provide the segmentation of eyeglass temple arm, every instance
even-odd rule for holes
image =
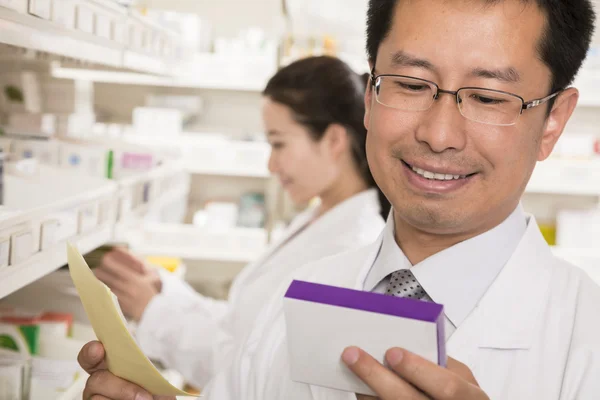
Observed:
[[[541,99],[537,99],[523,104],[523,105],[522,109],[525,110],[533,108],[543,104],[547,102],[553,98],[559,95],[562,91],[559,91]]]

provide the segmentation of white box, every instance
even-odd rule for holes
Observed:
[[[133,114],[133,125],[137,134],[141,135],[156,136],[171,136],[181,134],[183,123],[182,112],[174,109],[144,107],[139,107],[134,109]]]
[[[41,225],[40,244],[40,250],[43,251],[48,249],[58,243],[59,221],[57,220],[44,221]]]
[[[0,0],[0,7],[3,7],[11,9],[24,14],[28,12],[28,0]]]
[[[58,165],[59,159],[59,146],[58,142],[51,140],[14,140],[12,143],[12,152],[16,155],[17,159],[25,159],[34,158],[45,164],[54,165]]]
[[[284,309],[291,366],[291,378],[295,381],[349,392],[374,396],[373,391],[350,371],[340,359],[345,347],[358,346],[385,366],[385,354],[390,348],[401,347],[437,364],[446,366],[446,359],[443,306],[438,304],[300,281],[293,281],[284,297]]]
[[[94,13],[91,7],[86,4],[82,3],[77,5],[76,10],[76,29],[80,30],[87,33],[93,34],[95,29],[94,22]]]
[[[107,173],[107,149],[68,143],[60,143],[60,158],[59,165],[63,167],[79,170],[87,175],[101,177],[105,177]]]
[[[10,265],[15,265],[20,263],[28,259],[33,253],[33,233],[30,231],[23,231],[11,235],[10,256]]]
[[[8,267],[9,263],[10,257],[9,258],[10,252],[10,239],[8,238],[2,237],[4,238],[0,238],[0,268]]]
[[[52,20],[63,27],[69,29],[75,29],[76,25],[77,0],[53,0],[52,16]]]
[[[29,13],[32,15],[48,20],[50,20],[52,15],[52,0],[29,0]]]
[[[97,203],[93,203],[80,208],[79,213],[79,221],[78,234],[84,234],[92,230],[98,226],[99,220],[99,207]]]
[[[70,114],[68,115],[57,115],[57,122],[56,131],[57,135],[64,136],[91,137],[96,118],[94,114]]]

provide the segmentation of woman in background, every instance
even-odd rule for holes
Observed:
[[[284,234],[256,261],[247,266],[234,280],[228,301],[219,301],[201,296],[181,280],[163,274],[159,277],[132,255],[123,250],[116,250],[106,255],[96,274],[118,297],[124,312],[139,321],[136,336],[141,347],[147,355],[182,373],[188,382],[201,388],[226,363],[235,344],[247,334],[260,310],[283,279],[297,268],[310,262],[372,242],[382,231],[389,209],[389,204],[375,184],[368,167],[365,150],[366,132],[363,121],[365,113],[364,96],[367,77],[358,75],[345,63],[333,57],[312,57],[295,62],[280,70],[268,83],[264,91],[263,118],[272,151],[269,162],[269,168],[295,203],[304,204],[314,197],[320,198],[320,204],[309,209],[294,219]],[[98,385],[96,380],[89,380],[84,399],[98,394],[110,399],[119,399],[119,385],[132,385],[119,379],[114,385]],[[104,354],[98,345],[99,361]]]

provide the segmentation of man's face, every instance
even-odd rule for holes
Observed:
[[[390,108],[377,102],[372,89],[367,91],[365,124],[369,132],[367,139],[367,154],[374,177],[394,207],[396,216],[419,231],[430,234],[473,235],[487,230],[504,220],[517,205],[537,161],[545,159],[551,152],[576,104],[577,92],[572,88],[559,97],[550,118],[546,118],[547,104],[523,112],[514,126],[494,126],[468,120],[461,115],[454,96],[442,94],[427,111],[406,111]],[[437,83],[441,89],[456,90],[462,87],[478,87],[501,90],[519,95],[526,101],[542,98],[550,94],[551,72],[540,59],[537,46],[545,28],[545,17],[532,1],[528,6],[517,0],[506,0],[491,6],[478,1],[416,0],[400,0],[395,12],[390,33],[380,46],[375,67],[375,75],[386,74],[408,75]],[[443,175],[463,175],[468,177],[447,181],[422,177],[423,170]],[[499,73],[511,69],[519,76],[516,82],[498,79]],[[411,167],[420,169],[421,175]]]

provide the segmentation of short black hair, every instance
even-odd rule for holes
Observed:
[[[541,59],[549,68],[552,74],[551,92],[566,88],[574,79],[587,55],[594,31],[595,15],[593,7],[590,0],[519,0],[525,3],[535,1],[538,6],[546,15],[546,29],[539,44],[539,51]],[[369,4],[367,16],[367,53],[370,62],[374,64],[382,41],[386,38],[391,29],[396,7],[400,0],[369,0]],[[480,0],[486,3],[492,5],[506,0]]]

